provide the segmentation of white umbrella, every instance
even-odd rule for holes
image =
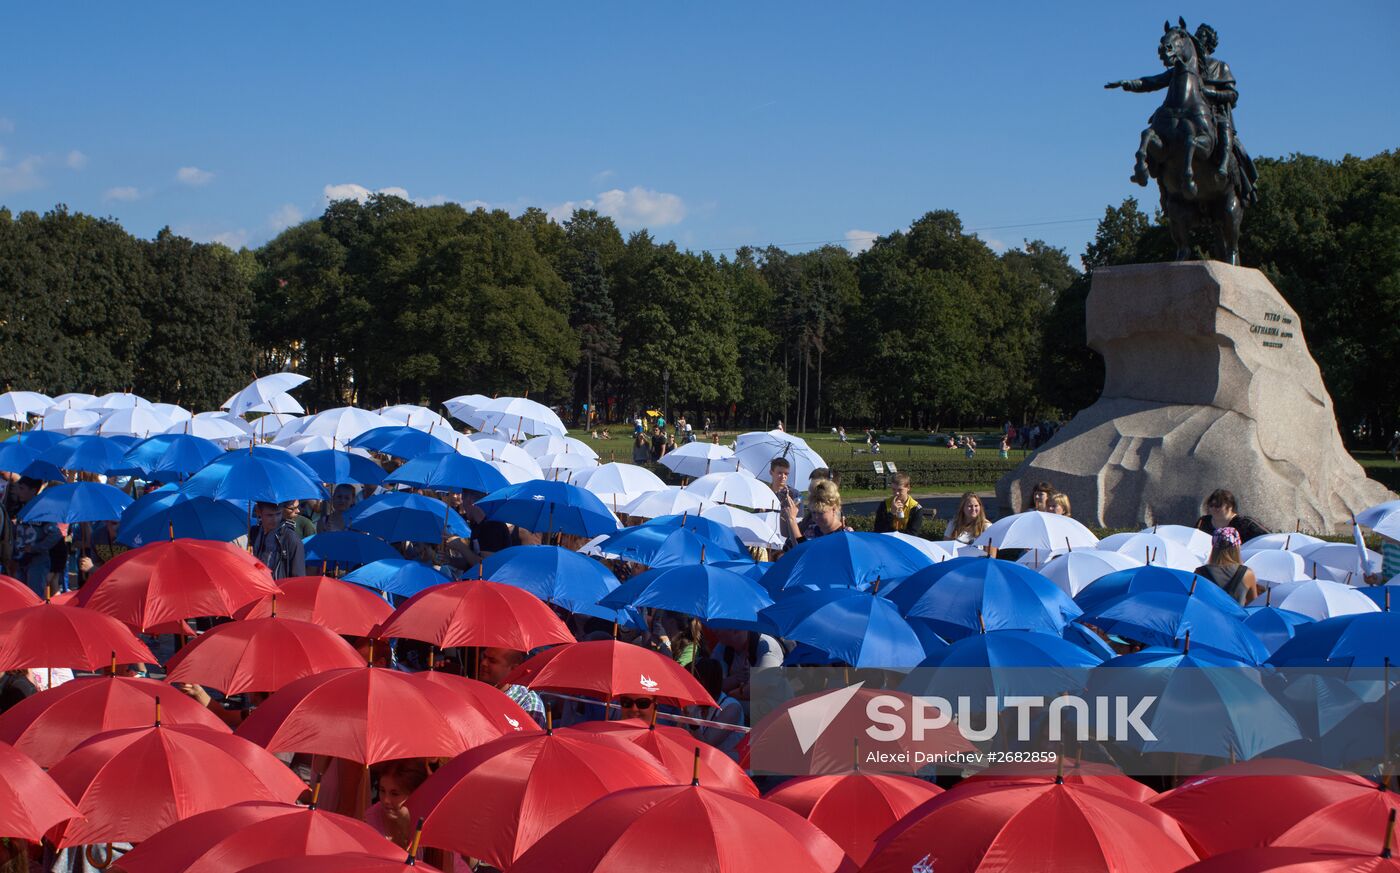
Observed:
[[[1361,511],[1356,514],[1356,520],[1359,524],[1374,529],[1383,520],[1400,512],[1400,498],[1372,506]]]
[[[476,444],[465,434],[454,431],[443,431],[439,428],[429,432],[430,435],[451,447],[459,454],[480,460],[485,459]]]
[[[1004,517],[991,525],[972,544],[979,546],[993,546],[999,548],[1016,548],[1044,552],[1081,548],[1093,548],[1098,545],[1099,539],[1086,527],[1069,516],[1039,511],[1029,511]]]
[[[1298,550],[1297,554],[1303,559],[1306,574],[1317,579],[1326,579],[1350,585],[1361,585],[1365,581],[1358,577],[1358,548],[1352,543],[1319,542]],[[1367,573],[1380,573],[1383,563],[1381,555],[1372,550],[1366,549]]]
[[[666,453],[660,461],[661,465],[682,476],[696,478],[712,473],[737,471],[739,466],[732,449],[711,443],[695,442],[684,444]]]
[[[162,403],[152,403],[150,409],[154,412],[163,416],[173,423],[184,421],[188,420],[192,418],[192,413],[188,410],[176,404]]]
[[[472,440],[471,443],[483,459],[488,461],[501,460],[526,470],[535,472],[533,478],[544,478],[541,466],[519,446],[498,440]]]
[[[144,398],[128,392],[111,392],[100,397],[87,408],[111,410],[137,408],[149,409],[152,404]]]
[[[165,433],[184,433],[219,442],[244,439],[249,436],[246,422],[241,426],[219,414],[198,413],[191,420],[173,424],[166,429]]]
[[[99,412],[87,409],[54,407],[41,418],[39,429],[72,435],[83,428],[96,423],[102,417]]]
[[[686,490],[709,501],[758,510],[777,510],[781,508],[776,495],[771,488],[746,471],[714,473],[698,478],[686,486]]]
[[[913,547],[930,559],[934,564],[957,557],[957,551],[950,546],[957,545],[956,541],[935,541],[898,531],[884,532],[884,535],[892,537]]]
[[[814,470],[826,467],[827,463],[801,439],[777,430],[768,432],[752,432],[739,435],[735,442],[734,457],[740,469],[746,470],[766,482],[771,482],[771,462],[778,458],[787,459],[790,465],[789,481],[792,487],[800,491],[807,490],[811,474]]]
[[[1109,536],[1100,541],[1098,548],[1105,551],[1116,551],[1155,566],[1163,566],[1188,572],[1192,572],[1202,564],[1186,547],[1175,541],[1151,533],[1122,533]]]
[[[1309,577],[1306,571],[1305,561],[1297,554],[1291,551],[1280,549],[1266,549],[1253,553],[1243,564],[1253,571],[1262,587],[1270,587],[1277,584],[1299,581],[1306,581]]]
[[[745,546],[755,546],[767,548],[782,546],[786,539],[773,525],[769,520],[770,513],[751,513],[728,505],[714,504],[700,510],[701,517],[721,523],[731,528]]]
[[[299,435],[314,436],[328,436],[339,442],[342,446],[369,430],[379,427],[395,426],[397,423],[376,413],[354,407],[347,406],[331,409],[306,418],[304,426],[299,429]]]
[[[31,391],[10,391],[0,395],[0,418],[6,419],[18,422],[25,422],[30,415],[40,415],[55,405],[55,401],[46,395]]]
[[[547,479],[562,481],[573,482],[572,478],[576,472],[590,472],[599,465],[596,459],[576,454],[561,453],[554,455],[545,455],[535,459]]]
[[[1324,542],[1320,538],[1300,533],[1275,533],[1258,536],[1243,544],[1241,551],[1242,557],[1246,558],[1255,553],[1268,550],[1281,550],[1298,551],[1308,546]]]
[[[525,398],[509,397],[500,397],[483,404],[477,411],[482,423],[482,430],[498,430],[515,436],[525,434],[531,435],[550,434],[565,436],[567,431],[557,414],[542,404]]]
[[[300,415],[305,412],[304,407],[288,393],[279,393],[273,395],[264,401],[248,407],[243,411],[244,415],[251,413],[271,413]]]
[[[1140,559],[1124,553],[1094,549],[1068,552],[1054,558],[1040,567],[1038,571],[1068,595],[1074,597],[1086,586],[1108,574],[1144,565]]]
[[[466,435],[467,439],[473,442],[496,442],[513,444],[507,435],[498,433],[494,431],[477,431]]]
[[[1198,529],[1182,525],[1169,524],[1159,525],[1144,529],[1142,533],[1151,533],[1169,540],[1175,541],[1184,546],[1204,563],[1208,560],[1212,547],[1212,536]]]
[[[577,475],[573,483],[596,494],[629,494],[628,503],[639,495],[664,489],[666,485],[661,479],[649,470],[639,466],[614,462],[598,466],[595,460],[593,469]],[[552,456],[557,459],[569,457],[570,454]]]
[[[285,427],[301,420],[300,416],[287,413],[271,413],[257,417],[250,422],[253,434],[261,441],[275,436]]]
[[[639,518],[655,518],[670,515],[686,514],[699,515],[706,508],[718,505],[697,496],[678,486],[666,486],[661,489],[647,492],[639,495],[620,509],[620,513]]]
[[[266,402],[274,396],[287,392],[309,381],[309,377],[289,372],[281,372],[258,378],[253,381],[227,400],[221,407],[236,415],[242,415],[256,405]]]
[[[368,450],[338,444],[332,438],[324,436],[304,436],[278,447],[297,457],[309,452],[332,450],[342,451],[368,458],[372,455]]]
[[[534,469],[504,460],[488,460],[488,463],[502,474],[510,484],[517,484],[533,480],[546,478],[535,464]],[[533,465],[533,459],[529,462]]]
[[[442,405],[448,410],[449,415],[475,428],[480,428],[480,419],[475,413],[492,399],[480,394],[466,394],[444,401]]]
[[[421,406],[410,404],[398,404],[377,410],[379,414],[396,422],[423,431],[433,433],[440,431],[455,432],[451,423],[438,413]]]
[[[94,395],[81,392],[70,392],[58,396],[53,399],[51,408],[58,407],[71,409],[84,408],[91,406],[97,402],[98,398]]]
[[[1331,617],[1380,611],[1380,607],[1372,600],[1351,586],[1328,580],[1317,579],[1298,582],[1288,582],[1275,585],[1269,591],[1267,602],[1273,607],[1295,611],[1320,621]],[[1255,603],[1259,604],[1260,600],[1256,598]]]
[[[93,434],[103,436],[111,436],[115,435],[145,437],[166,432],[173,424],[169,419],[146,408],[133,407],[110,410],[103,414],[99,419],[76,432],[80,434]]]
[[[521,447],[532,457],[539,458],[545,455],[560,454],[578,454],[594,459],[598,459],[599,455],[583,441],[573,437],[560,436],[547,434],[530,439],[524,442]]]

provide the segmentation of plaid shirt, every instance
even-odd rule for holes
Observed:
[[[505,686],[502,691],[531,716],[541,728],[545,726],[545,708],[540,695],[519,684],[513,684]]]

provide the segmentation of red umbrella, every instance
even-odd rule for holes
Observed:
[[[908,873],[911,869],[947,871],[1016,871],[1033,870],[1130,871],[1141,873],[1173,872],[1198,859],[1176,822],[1153,808],[1116,794],[1073,784],[983,784],[951,789],[912,812],[881,837],[861,873]]]
[[[265,862],[237,871],[237,873],[441,873],[440,869],[420,862],[409,863],[406,858],[390,859],[372,855],[346,853],[298,858],[285,858]]]
[[[533,717],[502,691],[481,681],[431,670],[408,675],[415,681],[440,687],[458,701],[450,713],[448,723],[461,737],[467,749],[500,737],[517,733],[538,733],[539,729]]]
[[[300,752],[325,755],[354,761],[366,766],[392,759],[454,756],[466,749],[461,726],[453,721],[461,700],[441,688],[396,671],[381,668],[357,667],[329,671],[290,682],[257,708],[238,728],[237,734],[274,752]]]
[[[851,772],[854,754],[862,771],[913,774],[935,758],[918,756],[973,752],[977,748],[952,724],[925,732],[920,739],[914,730],[899,731],[895,739],[878,741],[870,737],[868,707],[875,698],[892,698],[903,702],[902,713],[913,713],[916,700],[907,693],[856,686],[797,697],[781,704],[759,718],[748,737],[748,767],[755,772],[812,775],[837,775]],[[811,725],[822,726],[815,736],[808,732]]]
[[[0,612],[38,605],[44,601],[26,585],[13,577],[0,575]]]
[[[522,683],[535,690],[546,690],[595,697],[610,700],[620,695],[645,695],[678,705],[718,706],[699,682],[673,660],[652,650],[614,640],[573,643],[543,652],[522,664],[513,675],[529,677]],[[507,677],[506,684],[521,681],[513,677]]]
[[[335,669],[363,667],[365,661],[349,643],[329,629],[309,622],[279,616],[229,622],[216,626],[174,655],[167,663],[167,682],[190,683],[216,688],[229,695],[250,692],[273,692],[297,679]]]
[[[921,804],[942,793],[943,789],[929,782],[907,776],[853,772],[848,774],[801,777],[784,782],[765,796],[767,800],[786,807],[804,818],[830,837],[859,865],[866,862],[879,836]]]
[[[233,614],[238,619],[270,617],[274,611],[280,616],[313,622],[340,634],[352,636],[366,636],[393,613],[393,608],[380,597],[364,587],[326,576],[302,576],[283,579],[276,583],[280,591],[274,595],[268,595],[242,607]]]
[[[1307,819],[1325,807],[1347,799],[1376,793],[1375,783],[1360,776],[1297,761],[1281,759],[1256,759],[1210,770],[1151,800],[1151,805],[1176,819],[1203,858],[1236,849],[1268,845],[1292,826]]]
[[[86,670],[95,670],[109,665],[113,659],[122,664],[137,663],[156,664],[156,658],[124,624],[106,615],[77,607],[44,604],[0,613],[0,671],[41,667],[69,667]]]
[[[1149,802],[1158,796],[1157,792],[1127,775],[1111,765],[1077,760],[1069,760],[1058,763],[1019,763],[989,767],[963,779],[961,784],[996,783],[1000,784],[1023,783],[1049,784],[1061,777],[1066,784],[1078,784],[1112,793],[1117,793],[1138,802]]]
[[[609,794],[563,822],[533,845],[510,869],[511,873],[633,873],[644,870],[664,870],[668,873],[719,873],[760,870],[766,873],[822,873],[855,869],[837,844],[798,815],[774,803],[725,790],[691,785],[636,788]]]
[[[506,870],[520,854],[555,825],[593,801],[613,791],[639,786],[667,784],[672,778],[639,749],[631,749],[600,741],[596,736],[567,728],[547,733],[506,736],[463,753],[436,771],[410,797],[407,804],[412,817],[424,819],[423,844],[450,850]]]
[[[248,602],[278,591],[268,569],[252,555],[230,543],[190,539],[182,539],[150,544],[121,553],[100,567],[79,591],[76,604],[111,616],[143,632],[169,622],[197,616],[228,616]]]
[[[620,721],[592,721],[577,725],[576,730],[597,734],[602,739],[635,745],[652,756],[677,783],[687,782],[692,778],[698,752],[701,782],[707,786],[723,788],[758,798],[759,790],[734,760],[717,748],[697,739],[684,729],[672,726],[649,724],[636,718]]]
[[[124,728],[146,727],[151,724],[156,698],[162,698],[162,719],[164,723],[197,725],[228,733],[228,728],[214,713],[164,683],[150,679],[115,676],[82,677],[32,695],[0,715],[0,741],[11,744],[44,767],[52,767],[79,745],[99,733]]]
[[[574,637],[546,603],[522,588],[483,580],[466,580],[459,582],[436,585],[419,592],[403,603],[373,635],[382,638],[405,638],[431,643],[441,648],[458,647],[500,647],[527,652],[538,647],[574,642]]]
[[[225,873],[274,859],[358,852],[402,863],[406,854],[366,822],[320,809],[266,801],[251,801],[205,812],[172,824],[120,858],[117,865],[125,873]]]
[[[1339,800],[1313,812],[1286,830],[1273,841],[1273,846],[1309,847],[1324,846],[1361,852],[1375,851],[1377,847],[1377,835],[1383,832],[1382,824],[1400,809],[1400,797],[1380,784],[1352,797]]]
[[[59,823],[79,815],[78,809],[61,789],[34,761],[8,745],[0,743],[0,837],[16,838],[38,843],[47,831]]]
[[[172,824],[195,814],[249,800],[293,801],[307,789],[294,773],[269,753],[234,735],[198,726],[157,724],[153,727],[117,730],[100,734],[83,744],[52,768],[50,775],[76,802],[83,819],[73,821],[61,831],[58,847],[144,840]]]
[[[1339,849],[1320,848],[1272,847],[1237,850],[1213,857],[1182,869],[1181,873],[1278,873],[1400,873],[1400,860],[1374,851],[1355,853]]]

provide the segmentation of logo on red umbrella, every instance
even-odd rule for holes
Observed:
[[[911,873],[935,873],[934,866],[930,859],[931,853],[926,855],[911,867]]]
[[[642,673],[639,678],[640,685],[649,691],[654,692],[659,688],[659,683]]]

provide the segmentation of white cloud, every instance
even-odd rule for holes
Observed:
[[[131,186],[118,186],[106,190],[103,195],[103,201],[135,201],[141,197],[141,193],[138,188]]]
[[[245,246],[249,239],[249,233],[243,229],[225,231],[212,235],[209,239],[210,242],[220,243],[232,249],[236,250]]]
[[[190,186],[202,186],[207,184],[216,176],[213,172],[190,166],[178,168],[176,178],[179,183]]]
[[[391,186],[373,190],[355,183],[343,183],[324,186],[323,193],[327,201],[350,200],[355,200],[362,203],[368,201],[374,194],[381,194],[411,199],[407,190],[397,186]]]
[[[11,119],[4,117],[0,117],[0,133],[12,133],[15,129],[15,124]]]
[[[593,209],[612,218],[623,228],[658,227],[676,224],[683,220],[687,212],[685,204],[678,195],[634,186],[629,190],[613,189],[600,193],[597,198],[578,201],[567,201],[545,210],[549,217],[561,222],[566,219],[577,209]]]
[[[871,231],[856,229],[852,229],[845,232],[844,236],[848,247],[854,252],[859,253],[868,250],[880,234]]]
[[[78,170],[85,168],[88,162],[87,156],[79,150],[74,149],[69,151],[65,158],[65,164],[69,169]]]
[[[605,169],[593,175],[593,180],[595,184],[601,184],[616,175],[616,171],[612,169]]]
[[[35,189],[44,185],[44,181],[39,172],[44,160],[36,156],[30,156],[13,165],[0,163],[0,194],[5,194]]]
[[[279,231],[299,223],[303,217],[302,211],[294,204],[288,203],[280,206],[269,216],[268,223],[274,230]]]

